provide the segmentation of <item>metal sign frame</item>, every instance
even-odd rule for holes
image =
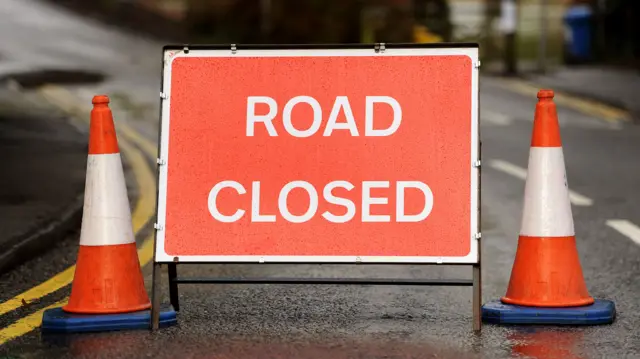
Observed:
[[[376,43],[372,44],[304,45],[168,45],[163,48],[163,57],[160,114],[160,125],[158,143],[156,217],[155,224],[153,282],[152,291],[151,330],[159,328],[160,288],[160,269],[162,264],[168,264],[170,303],[179,312],[178,284],[202,284],[206,283],[227,284],[339,284],[465,286],[473,286],[473,331],[481,331],[481,207],[480,203],[481,173],[481,148],[479,118],[479,46],[475,43],[396,44]],[[171,62],[178,57],[237,57],[258,56],[267,57],[290,56],[422,56],[452,55],[466,55],[472,60],[471,89],[471,156],[469,164],[471,173],[470,235],[471,252],[465,257],[416,257],[316,256],[190,256],[172,257],[164,252],[164,223],[166,215],[166,193],[167,181],[171,71]],[[257,263],[261,265],[278,264],[377,264],[472,265],[472,279],[450,279],[438,280],[416,279],[285,278],[178,278],[176,266],[181,264],[212,263]]]

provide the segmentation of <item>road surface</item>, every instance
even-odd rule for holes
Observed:
[[[0,277],[0,357],[15,358],[241,358],[294,357],[319,358],[513,358],[528,355],[537,358],[640,358],[640,315],[637,310],[640,296],[640,204],[635,193],[640,175],[637,156],[640,151],[640,127],[619,123],[581,103],[559,102],[559,114],[579,252],[590,295],[616,301],[619,317],[611,326],[576,328],[484,326],[480,336],[471,331],[471,289],[438,287],[306,286],[247,286],[181,285],[179,325],[153,334],[145,331],[53,337],[41,336],[38,328],[42,310],[68,297],[78,241],[77,233],[58,244],[56,248]],[[95,93],[109,93],[128,167],[134,225],[148,290],[151,282],[149,234],[155,204],[154,173],[161,43],[126,35],[37,1],[5,0],[0,8],[0,38],[2,59],[25,67],[52,66],[100,71],[109,77],[102,84],[78,86],[51,86],[35,90],[54,105],[88,119],[90,100]],[[535,98],[521,87],[488,77],[481,78],[481,118],[483,147],[482,198],[483,303],[501,297],[506,290],[517,242]],[[393,267],[295,266],[192,266],[180,267],[180,276],[244,275],[323,276],[400,276],[436,278],[470,277],[471,269],[456,267]]]

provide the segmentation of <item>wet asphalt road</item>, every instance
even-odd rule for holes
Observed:
[[[471,331],[471,288],[416,287],[239,285],[181,285],[180,290],[181,309],[178,326],[151,333],[145,331],[53,337],[42,337],[37,329],[0,346],[0,357],[17,358],[278,358],[508,358],[529,356],[535,358],[640,358],[640,316],[636,309],[640,301],[640,246],[607,224],[607,220],[620,219],[640,225],[640,208],[635,190],[639,182],[640,127],[624,124],[620,128],[574,109],[558,106],[570,189],[593,201],[591,206],[572,206],[578,246],[587,285],[592,296],[615,300],[619,317],[611,326],[580,328],[535,328],[484,326],[481,336]],[[105,83],[69,89],[86,103],[94,93],[106,92],[113,98],[116,120],[129,123],[151,140],[156,139],[160,43],[132,37],[84,21],[37,1],[7,0],[0,6],[0,49],[4,60],[22,66],[66,66],[100,70],[111,76]],[[495,159],[526,168],[535,99],[513,92],[496,79],[484,77],[481,88],[483,158],[482,199],[483,302],[499,298],[506,290],[519,232],[524,180],[496,165]],[[452,267],[242,266],[179,266],[180,276],[266,275],[281,276],[344,276],[452,278],[471,278],[471,268]],[[0,277],[0,301],[4,301],[41,282],[75,262],[78,236],[71,236],[48,253]],[[68,286],[31,305],[0,316],[0,327],[7,325],[70,294]],[[146,286],[150,291],[151,267],[144,268]],[[133,202],[138,192],[133,186],[129,191]],[[163,287],[163,302],[168,302],[168,289]]]

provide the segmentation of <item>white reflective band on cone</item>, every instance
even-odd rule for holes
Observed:
[[[527,177],[525,190],[523,211],[520,234],[525,236],[540,237],[563,237],[575,235],[571,206],[569,198],[568,184],[566,180],[565,167],[562,147],[532,147],[530,151]]]
[[[130,205],[128,199],[120,153],[113,154],[88,155],[83,215],[80,244],[84,246],[96,246],[126,244],[135,242],[131,220]]]

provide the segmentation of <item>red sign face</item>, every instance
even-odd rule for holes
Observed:
[[[270,260],[303,262],[322,257],[321,261],[352,261],[357,257],[381,261],[411,261],[476,262],[477,249],[473,237],[477,212],[475,174],[472,164],[477,157],[476,75],[473,58],[457,49],[450,54],[399,56],[388,55],[348,56],[349,50],[336,50],[337,55],[213,56],[193,51],[173,59],[164,83],[170,98],[164,105],[161,156],[167,163],[161,168],[159,218],[164,218],[163,233],[158,235],[158,258],[205,261],[247,261]]]

